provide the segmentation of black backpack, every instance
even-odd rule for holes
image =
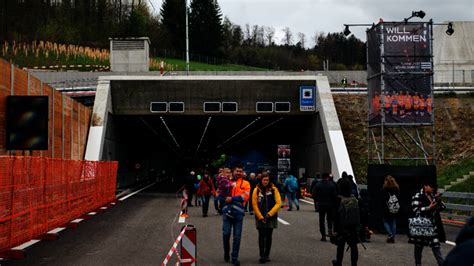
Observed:
[[[340,206],[338,210],[339,218],[340,223],[343,228],[349,228],[358,227],[360,224],[360,213],[358,201],[355,197],[352,197],[348,198],[342,198],[341,201]]]

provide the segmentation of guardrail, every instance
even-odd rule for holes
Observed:
[[[462,192],[453,192],[447,191],[442,194],[443,201],[446,206],[446,208],[442,213],[443,218],[456,221],[462,221],[462,222],[466,221],[469,217],[474,216],[474,193]],[[367,185],[358,185],[359,190],[362,189],[367,189]]]
[[[474,193],[460,192],[444,192],[442,196],[446,206],[446,210],[442,214],[442,216],[448,219],[453,220],[462,221],[466,221],[468,217],[474,216]]]

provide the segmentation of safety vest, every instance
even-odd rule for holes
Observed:
[[[242,197],[244,202],[246,202],[249,200],[250,194],[250,183],[242,178],[239,178],[236,182],[235,187],[233,187],[231,193],[232,197],[239,196],[241,196]]]

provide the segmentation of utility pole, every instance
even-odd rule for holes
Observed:
[[[189,11],[188,6],[188,0],[185,0],[186,10],[186,74],[189,75],[189,30],[188,15]]]

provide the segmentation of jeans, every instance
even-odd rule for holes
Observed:
[[[218,197],[214,195],[213,198],[214,203],[214,207],[216,211],[219,211],[219,206]]]
[[[209,207],[210,195],[203,195],[202,198],[203,199],[202,210],[203,215],[207,215]]]
[[[296,206],[298,210],[299,208],[299,202],[296,198],[296,192],[288,192],[287,194],[289,205],[289,209],[292,209],[293,205],[293,202]]]
[[[420,245],[415,245],[414,253],[415,257],[415,264],[417,265],[421,265],[422,257],[422,253],[424,246]],[[432,247],[432,251],[437,262],[440,266],[443,264],[444,260],[444,259],[441,253],[440,246],[434,246],[436,247]]]
[[[384,226],[390,238],[391,237],[395,237],[396,233],[396,219],[394,218],[390,218],[392,219],[384,219]]]
[[[231,253],[232,259],[232,263],[238,260],[241,239],[243,220],[243,216],[239,217],[231,218],[224,214],[223,215],[223,234],[224,252],[224,256],[227,257],[230,252],[230,240],[232,228],[233,226],[233,236],[232,255]]]

